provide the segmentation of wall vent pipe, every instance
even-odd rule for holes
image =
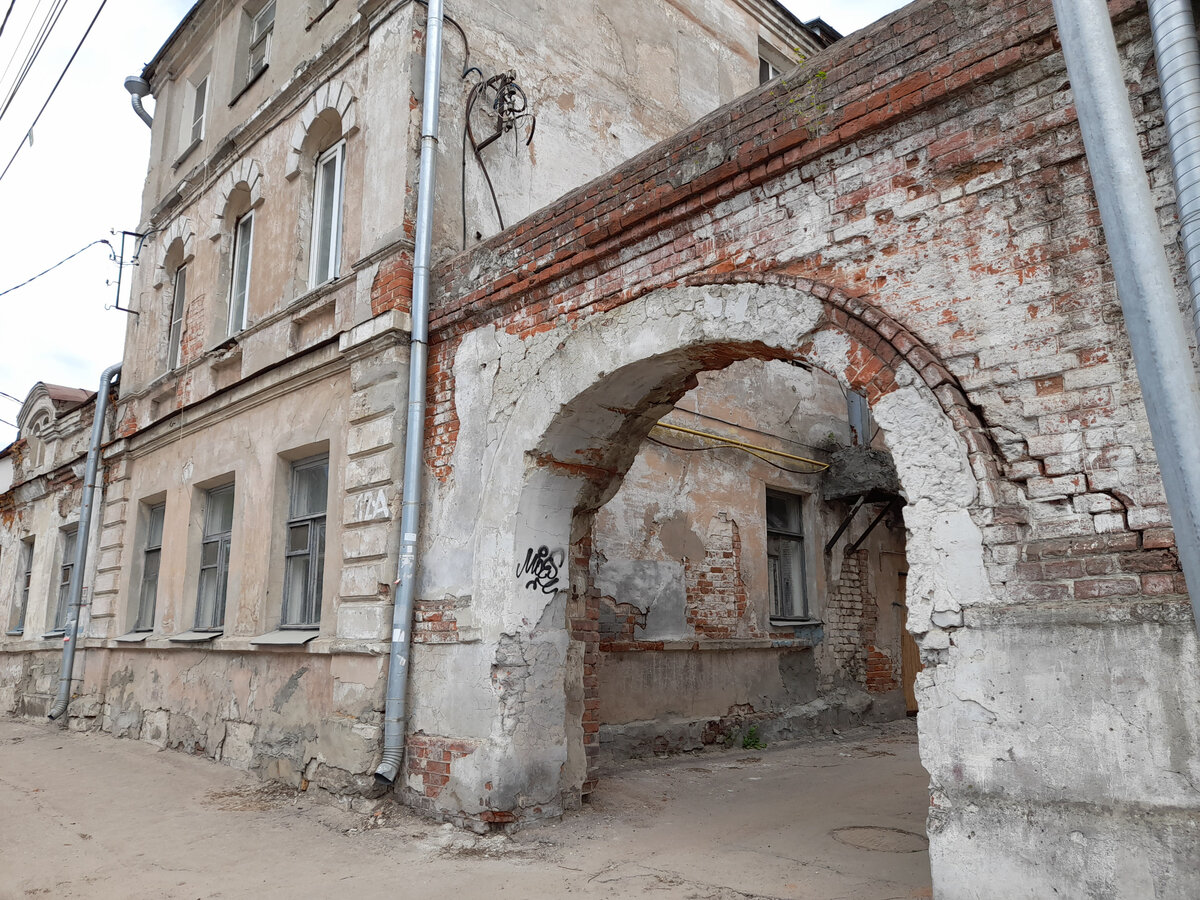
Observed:
[[[377,782],[392,784],[397,777],[403,756],[407,716],[406,698],[411,640],[411,625],[415,588],[423,472],[423,453],[426,398],[430,268],[442,52],[443,0],[428,0],[420,163],[419,167],[412,296],[412,322],[402,498],[400,554],[385,702],[383,754],[375,775]]]
[[[1164,121],[1167,133],[1177,201],[1177,212],[1188,277],[1193,329],[1200,347],[1200,43],[1191,0],[1149,0],[1149,14],[1159,78]]]
[[[66,712],[70,699],[75,650],[78,640],[82,603],[82,588],[88,548],[94,495],[97,483],[103,430],[109,402],[110,381],[121,372],[122,365],[117,363],[104,370],[101,377],[95,407],[89,448],[86,461],[79,520],[76,538],[75,557],[68,587],[68,619],[64,629],[64,640],[57,700],[48,714],[49,719],[54,720]]]
[[[1200,386],[1192,360],[1141,152],[1107,5],[1103,0],[1054,0],[1055,15],[1108,249],[1175,534],[1177,548],[1189,590],[1195,620],[1200,626]]]
[[[149,112],[145,110],[141,99],[151,93],[151,87],[145,79],[139,76],[128,76],[124,82],[124,87],[130,93],[132,108],[137,115],[148,127],[152,127],[153,118]]]

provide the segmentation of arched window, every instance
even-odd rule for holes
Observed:
[[[237,334],[246,328],[251,318],[253,277],[253,244],[257,211],[264,201],[265,180],[257,160],[243,159],[226,174],[217,193],[216,207],[210,239],[221,243],[221,291],[228,299],[225,319],[217,336],[223,338]]]
[[[301,177],[302,201],[298,236],[306,250],[303,268],[296,276],[311,289],[339,277],[342,271],[343,234],[347,139],[357,132],[354,97],[348,86],[340,82],[330,82],[318,89],[304,108],[293,132],[286,175],[291,180]]]
[[[165,295],[159,307],[164,329],[159,333],[165,336],[165,353],[158,358],[165,359],[165,366],[168,371],[175,369],[185,362],[183,350],[185,336],[185,326],[190,284],[190,273],[195,243],[191,222],[184,218],[175,221],[164,234],[162,242],[163,250],[158,267],[155,288],[161,289],[166,288]]]

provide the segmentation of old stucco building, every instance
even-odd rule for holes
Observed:
[[[921,0],[758,88],[759,48],[795,42],[765,4],[630,5],[620,26],[596,9],[537,10],[564,49],[527,46],[530,9],[451,8],[463,34],[447,29],[426,444],[427,477],[403,793],[428,812],[481,827],[553,814],[580,801],[605,753],[687,741],[752,720],[787,735],[797,708],[822,702],[834,715],[903,714],[901,603],[925,667],[915,680],[922,760],[931,777],[930,851],[938,896],[1194,896],[1200,889],[1197,638],[1052,11],[1047,0],[956,3]],[[418,4],[340,1],[266,23],[268,5],[199,4],[145,74],[157,97],[143,251],[106,468],[104,504],[73,724],[196,751],[344,796],[366,790],[379,752],[379,713],[397,559],[398,451],[403,441],[416,136],[423,12]],[[862,395],[898,478],[904,527],[879,497],[880,526],[851,554],[867,514],[825,555],[823,546],[852,504],[824,497],[823,475],[762,469],[779,455],[730,456],[713,476],[669,424],[830,464],[811,428],[845,429],[845,395]],[[1147,16],[1140,2],[1109,4],[1142,148],[1182,298],[1171,186]],[[4,640],[5,701],[31,713],[55,648],[29,633]],[[812,619],[771,615],[782,540],[803,538]],[[535,133],[507,79],[495,81],[500,138],[474,154],[498,119],[477,111],[473,85],[511,69],[537,121]],[[696,709],[662,703],[644,685],[701,685]],[[147,564],[158,574],[152,627],[137,627]],[[783,408],[785,372],[808,401],[799,419]]]

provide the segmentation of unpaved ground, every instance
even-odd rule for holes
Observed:
[[[474,835],[425,822],[394,806],[371,817],[342,812],[224,766],[125,739],[66,733],[54,725],[0,719],[0,898],[123,898],[426,897],[479,898],[643,897],[649,900],[739,900],[758,897],[868,900],[929,897],[929,868],[923,840],[927,777],[917,761],[916,738],[909,722],[854,731],[822,741],[631,762],[604,777],[590,804],[559,822],[528,828],[513,835]]]

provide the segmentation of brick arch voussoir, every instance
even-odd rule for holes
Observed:
[[[958,380],[929,346],[893,317],[864,299],[818,281],[782,273],[736,271],[719,274],[703,274],[686,279],[681,283],[692,286],[744,283],[769,284],[783,286],[818,297],[824,309],[823,321],[817,329],[837,332],[850,340],[852,349],[850,364],[844,375],[852,387],[864,392],[871,404],[897,387],[895,376],[899,366],[904,362],[919,375],[966,444],[976,480],[995,483],[1002,477],[1001,457],[994,441],[975,406]]]

